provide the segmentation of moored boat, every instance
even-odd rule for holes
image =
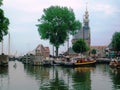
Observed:
[[[41,65],[44,66],[51,66],[53,62],[54,61],[50,60],[44,59],[46,60],[43,60]]]
[[[117,66],[118,69],[120,69],[120,61],[118,61]]]
[[[96,62],[97,61],[91,58],[87,58],[83,57],[85,58],[79,57],[75,57],[70,59],[69,59],[63,64],[66,66],[76,66],[74,67],[79,66],[94,66]]]
[[[112,59],[109,65],[111,68],[120,68],[120,60],[114,59]]]
[[[67,66],[74,66],[74,62],[71,58],[67,57],[65,57],[64,62],[64,64],[62,65]]]
[[[83,57],[85,58],[79,57],[75,57],[77,58],[73,58],[74,62],[74,66],[91,66],[95,65],[96,62],[97,61],[91,58],[87,58]]]

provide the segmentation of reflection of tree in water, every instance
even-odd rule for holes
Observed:
[[[4,82],[6,81],[6,79],[5,78],[8,77],[8,67],[2,67],[0,66],[0,90],[3,90],[3,86],[5,84]],[[8,80],[8,79],[7,80]]]
[[[60,79],[59,78],[58,70],[57,70],[54,68],[47,67],[37,66],[29,66],[25,65],[24,68],[27,73],[28,76],[29,74],[29,76],[34,78],[35,76],[35,78],[40,84],[40,90],[68,90],[66,85],[64,84],[64,80]]]
[[[1,67],[0,65],[0,76],[5,77],[6,76],[8,75],[8,67]],[[2,77],[0,77],[0,78],[1,78]]]
[[[38,66],[33,66],[25,65],[24,68],[28,75],[32,77],[34,77],[38,80],[42,80],[41,81],[45,79],[46,80],[50,79],[49,78],[49,74],[50,68]]]
[[[113,83],[113,85],[115,89],[120,89],[120,69],[111,69],[111,73],[110,71],[112,78],[111,76]]]
[[[40,83],[39,90],[70,90],[68,89],[73,90],[91,90],[90,72],[90,70],[85,71],[86,69],[84,71],[83,69],[79,71],[76,71],[72,68],[66,68],[54,67],[56,68],[52,67],[51,68],[49,67],[33,66],[25,66],[25,68],[24,66],[25,70],[29,76],[34,78],[38,81],[39,85]]]
[[[68,88],[66,84],[65,85],[64,80],[60,80],[59,77],[57,69],[55,72],[55,78],[51,80],[47,83],[46,84],[41,86],[39,90],[68,90]]]
[[[74,72],[72,77],[73,79],[73,84],[74,90],[91,90],[91,85],[90,74],[90,70],[84,71],[84,67],[83,70],[81,67],[81,70],[77,71]]]

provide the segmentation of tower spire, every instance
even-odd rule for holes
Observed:
[[[86,9],[83,19],[83,36],[86,41],[90,47],[90,33],[89,20],[89,16],[87,4],[88,4],[86,1]]]
[[[83,18],[83,22],[86,27],[86,25],[89,26],[89,15],[87,5],[88,3],[86,1],[86,10]]]
[[[88,2],[86,2],[86,11],[88,11],[87,8]]]

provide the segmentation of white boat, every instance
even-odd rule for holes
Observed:
[[[120,60],[114,59],[112,59],[109,65],[110,65],[111,68],[120,68]]]

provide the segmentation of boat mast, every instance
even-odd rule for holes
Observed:
[[[10,33],[8,33],[8,54],[10,57]]]
[[[68,54],[69,56],[69,33],[67,39],[67,44]]]

